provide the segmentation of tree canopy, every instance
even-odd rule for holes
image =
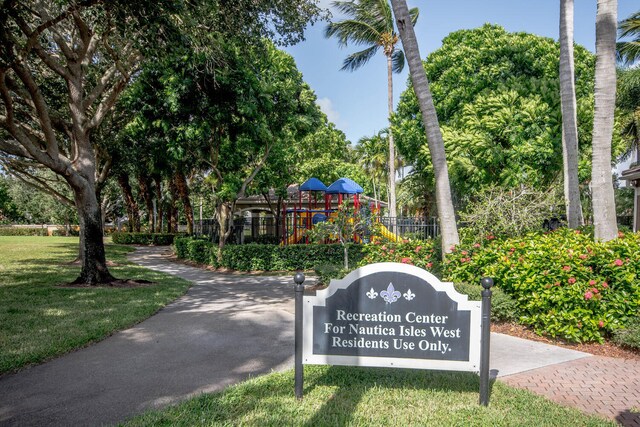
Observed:
[[[423,63],[429,79],[444,138],[452,184],[459,198],[491,185],[512,186],[523,184],[544,189],[558,178],[562,171],[561,120],[558,71],[559,67],[559,45],[551,39],[524,33],[509,33],[499,26],[488,24],[476,29],[456,31],[445,38],[441,48],[429,55]],[[410,86],[402,95],[393,121],[400,150],[429,181],[433,179],[426,141],[415,95]],[[575,46],[576,93],[578,110],[579,141],[582,154],[580,162],[580,177],[582,182],[588,181],[590,173],[589,151],[593,116],[593,98],[594,56],[580,46]]]

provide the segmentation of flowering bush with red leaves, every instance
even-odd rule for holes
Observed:
[[[485,276],[493,277],[497,286],[516,299],[521,322],[534,328],[537,333],[579,342],[588,341],[602,341],[604,337],[621,328],[638,316],[640,305],[640,233],[621,233],[618,239],[604,243],[596,243],[590,233],[578,230],[560,229],[553,232],[528,234],[522,237],[492,240],[480,239],[478,243],[457,247],[446,259],[443,266],[444,278],[449,281],[475,283]]]
[[[390,242],[374,238],[371,242],[363,247],[363,259],[360,261],[359,266],[380,262],[395,262],[409,264],[431,271],[436,263],[434,254],[435,252],[434,245],[432,240],[404,240],[400,242]]]

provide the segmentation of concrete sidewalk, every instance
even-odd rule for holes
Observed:
[[[130,256],[131,260],[146,267],[178,276],[195,283],[188,293],[145,321],[89,347],[12,375],[0,377],[0,425],[99,425],[119,422],[150,409],[162,407],[201,393],[218,390],[247,378],[293,366],[293,289],[291,276],[277,277],[222,274],[172,262],[167,259],[168,247],[143,247]],[[588,358],[588,354],[499,334],[492,334],[491,350],[491,367],[493,375],[500,377]]]

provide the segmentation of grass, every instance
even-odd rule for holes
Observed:
[[[614,422],[586,415],[575,409],[560,406],[544,398],[523,390],[515,389],[498,382],[492,384],[491,400],[488,407],[478,406],[479,379],[477,375],[467,373],[327,366],[305,366],[305,398],[298,402],[294,396],[293,371],[275,373],[250,380],[214,394],[205,394],[164,410],[148,412],[127,422],[125,426],[229,426],[234,425],[271,426],[397,426],[568,426],[615,426]]]
[[[107,258],[117,264],[109,270],[118,278],[146,279],[158,283],[152,286],[136,288],[63,288],[56,286],[74,280],[79,273],[79,265],[66,265],[77,257],[78,238],[56,237],[0,237],[0,374],[15,371],[26,366],[39,363],[102,339],[117,331],[142,321],[184,293],[189,286],[189,282],[133,265],[126,260],[126,255],[132,248],[107,244]]]

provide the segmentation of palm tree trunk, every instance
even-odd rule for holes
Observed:
[[[562,135],[564,182],[564,192],[568,225],[571,228],[576,228],[584,224],[580,197],[578,174],[578,139],[574,74],[573,30],[574,20],[574,0],[560,0],[560,57],[559,70],[562,116]]]
[[[451,251],[452,246],[459,244],[459,238],[454,211],[443,140],[427,78],[420,56],[418,45],[405,0],[393,0],[391,1],[410,71],[412,84],[418,100],[426,133],[431,158],[434,169],[436,189],[436,200],[442,235],[442,246],[443,254]]]
[[[390,221],[390,230],[395,233],[395,224],[397,220],[396,195],[395,178],[395,148],[392,129],[389,126],[388,139],[389,152],[388,167],[388,177],[389,197],[388,201],[389,205],[389,215],[392,219]],[[393,96],[392,63],[391,52],[387,57],[388,87],[388,105],[389,121],[393,113]]]
[[[594,236],[596,240],[608,241],[617,238],[617,229],[615,205],[611,166],[611,149],[614,120],[614,115],[616,88],[616,71],[615,64],[617,17],[617,0],[598,0],[596,20],[596,58],[595,81],[595,103],[592,142],[593,149],[592,166],[592,195],[594,228]]]

